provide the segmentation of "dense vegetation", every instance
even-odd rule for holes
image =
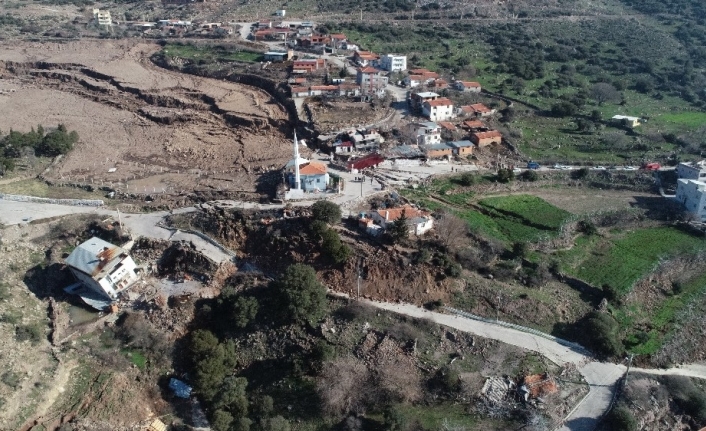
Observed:
[[[0,132],[0,173],[13,170],[16,164],[15,160],[25,157],[53,157],[59,155],[69,153],[79,138],[77,132],[73,131],[69,132],[63,124],[59,124],[57,128],[46,133],[40,124],[35,131],[33,127],[30,132],[24,133],[12,130],[4,137]]]

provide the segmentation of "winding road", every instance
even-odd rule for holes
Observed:
[[[558,365],[569,363],[574,364],[589,386],[589,392],[568,415],[561,426],[555,431],[593,431],[610,406],[618,382],[627,370],[626,365],[600,362],[583,352],[547,338],[496,324],[455,315],[430,311],[410,304],[380,302],[364,300],[365,303],[377,308],[412,317],[431,320],[436,323],[486,338],[491,339],[539,353]],[[658,375],[679,375],[706,379],[706,365],[691,364],[668,369],[651,369],[631,368],[631,372],[639,372]]]
[[[377,308],[412,317],[430,320],[439,324],[539,353],[558,365],[573,363],[589,385],[589,393],[570,413],[556,431],[592,431],[609,408],[618,382],[627,370],[625,365],[597,361],[584,349],[562,343],[550,336],[542,336],[508,327],[502,322],[483,321],[457,315],[430,311],[411,304],[382,302],[363,300],[368,304]],[[121,213],[120,220],[132,231],[133,235],[159,239],[191,241],[200,252],[217,262],[232,261],[232,254],[226,252],[220,244],[191,233],[167,229],[161,226],[162,219],[171,212],[163,212],[132,214]],[[0,199],[0,223],[15,225],[26,223],[29,219],[36,220],[78,213],[93,213],[118,218],[118,213],[114,210],[39,203],[15,202]],[[706,379],[706,365],[690,364],[668,369],[642,369],[633,367],[630,371],[658,375],[678,375]],[[261,205],[249,203],[230,203],[237,207],[276,207],[279,205]],[[197,210],[193,206],[172,211],[171,213],[182,213]],[[332,292],[336,296],[345,296]]]

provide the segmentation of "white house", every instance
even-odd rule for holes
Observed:
[[[354,143],[356,151],[369,151],[378,149],[380,144],[384,142],[384,138],[376,131],[373,130],[369,131],[357,131],[353,134],[349,134]]]
[[[384,228],[388,228],[397,220],[402,217],[403,212],[408,220],[409,229],[409,233],[420,236],[432,229],[434,221],[429,212],[421,210],[410,205],[405,205],[400,207],[383,209],[373,211],[368,214],[369,218],[376,224]]]
[[[453,102],[447,98],[442,97],[434,100],[430,100],[422,102],[422,114],[430,120],[433,121],[441,121],[454,117],[454,109]]]
[[[381,57],[378,62],[381,69],[391,72],[399,72],[407,70],[407,58],[405,55],[387,54]]]
[[[285,17],[286,13],[286,10],[282,9],[278,10],[276,10],[275,15],[279,17]]]
[[[424,76],[420,75],[409,75],[404,78],[403,83],[406,87],[411,88],[413,88],[422,85],[425,81],[425,80]]]
[[[112,24],[112,20],[111,15],[109,11],[101,11],[100,9],[94,8],[93,11],[93,16],[96,21],[97,21],[98,25],[102,25],[111,26]]]
[[[94,237],[77,246],[66,259],[66,263],[78,281],[88,288],[104,297],[115,300],[120,292],[124,291],[138,279],[135,271],[136,265],[126,250],[95,237]]]
[[[437,144],[441,142],[441,129],[439,125],[434,122],[425,122],[421,123],[417,123],[412,126],[415,128],[416,143],[419,145],[424,145]]]
[[[699,162],[683,162],[678,165],[676,169],[679,179],[688,179],[699,180],[706,177],[706,161],[701,161]]]
[[[701,221],[706,221],[706,182],[690,179],[678,179],[676,199],[684,206],[686,211],[694,215]]]

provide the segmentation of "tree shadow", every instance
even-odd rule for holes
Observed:
[[[674,200],[660,196],[636,196],[632,199],[636,200],[631,206],[645,210],[645,215],[650,219],[664,221],[673,221],[678,219],[684,211],[681,205]]]

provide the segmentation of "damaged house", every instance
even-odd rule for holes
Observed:
[[[95,308],[101,309],[103,307],[97,307],[89,300],[94,300],[99,304],[106,306],[112,301],[117,299],[118,294],[124,291],[137,280],[136,265],[125,249],[102,240],[96,236],[77,246],[66,259],[66,263],[73,274],[80,283],[73,286],[67,292],[79,294],[87,303]]]

